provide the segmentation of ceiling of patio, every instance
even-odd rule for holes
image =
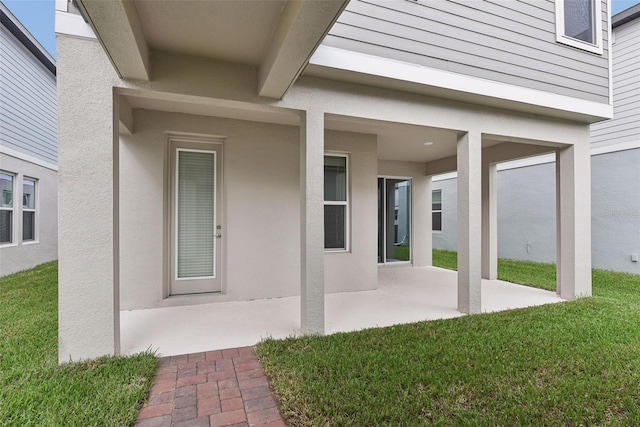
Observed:
[[[458,132],[454,130],[428,127],[408,124],[334,115],[326,115],[325,128],[329,130],[352,132],[377,135],[378,147],[378,158],[382,160],[419,162],[424,163],[456,155]],[[279,108],[240,103],[228,103],[229,105],[195,103],[164,99],[154,99],[141,96],[123,96],[132,108],[234,119],[295,126],[299,126],[299,117],[296,111]],[[506,142],[494,140],[484,139],[482,143],[483,148]]]
[[[185,1],[161,1],[135,0],[134,4],[147,42],[150,48],[158,50],[216,59],[231,62],[254,66],[259,66],[269,47],[274,30],[278,25],[286,0],[252,1],[199,1],[195,0]]]

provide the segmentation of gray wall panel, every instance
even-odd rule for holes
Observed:
[[[50,163],[57,164],[57,115],[56,78],[19,42],[4,27],[0,27],[0,144],[9,148]]]
[[[638,48],[640,41],[640,19],[636,19],[614,29],[613,60],[613,85],[614,117],[610,120],[591,125],[591,131],[592,143],[600,143],[604,144],[628,142],[640,142],[640,54]]]
[[[603,31],[604,55],[599,55],[582,51],[556,42],[555,25],[555,7],[553,1],[460,1],[352,0],[323,43],[329,46],[395,59],[487,79],[608,104],[609,91],[608,58],[608,35]],[[606,2],[603,2],[602,20],[606,20]],[[584,78],[575,79],[576,72],[580,72]]]

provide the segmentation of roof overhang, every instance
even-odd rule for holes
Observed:
[[[157,0],[77,0],[80,10],[98,38],[119,76],[124,79],[153,80],[151,52],[156,50],[234,63],[238,61],[243,65],[254,66],[258,71],[257,94],[266,97],[280,99],[303,71],[309,60],[347,4],[349,0],[283,0],[262,4],[245,1],[223,2],[206,2],[198,5],[172,0],[161,1]],[[240,49],[245,46],[254,48],[251,55],[246,55],[241,59],[228,48],[237,43]]]

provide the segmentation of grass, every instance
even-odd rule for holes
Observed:
[[[509,425],[640,425],[640,275],[593,270],[594,297],[558,304],[444,320],[403,325],[321,337],[317,336],[265,341],[258,346],[258,353],[287,418],[295,426],[330,426]],[[555,290],[554,265],[500,260],[500,278]],[[437,252],[433,264],[455,268],[455,253]]]
[[[394,246],[394,259],[404,261],[408,261],[410,258],[410,253],[409,246]]]
[[[50,262],[30,270],[0,278],[0,425],[21,426],[31,425],[44,426],[114,426],[131,425],[136,421],[138,405],[145,397],[152,383],[157,365],[157,358],[149,352],[130,357],[105,357],[95,360],[58,366],[57,358],[57,262]]]

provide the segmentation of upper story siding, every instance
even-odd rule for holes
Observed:
[[[614,115],[613,119],[595,124],[591,126],[591,137],[592,143],[603,143],[640,142],[640,15],[636,19],[614,28],[613,59],[613,99]]]
[[[470,76],[605,104],[609,104],[609,74],[607,20],[608,6],[605,0],[601,2],[603,29],[602,41],[604,48],[603,55],[588,52],[556,42],[555,5],[553,0],[369,0],[352,0],[324,40],[323,45],[392,59]]]
[[[17,38],[4,25],[0,25],[0,145],[48,163],[57,164],[57,111],[56,76]],[[3,14],[3,24],[8,22],[7,16]]]

